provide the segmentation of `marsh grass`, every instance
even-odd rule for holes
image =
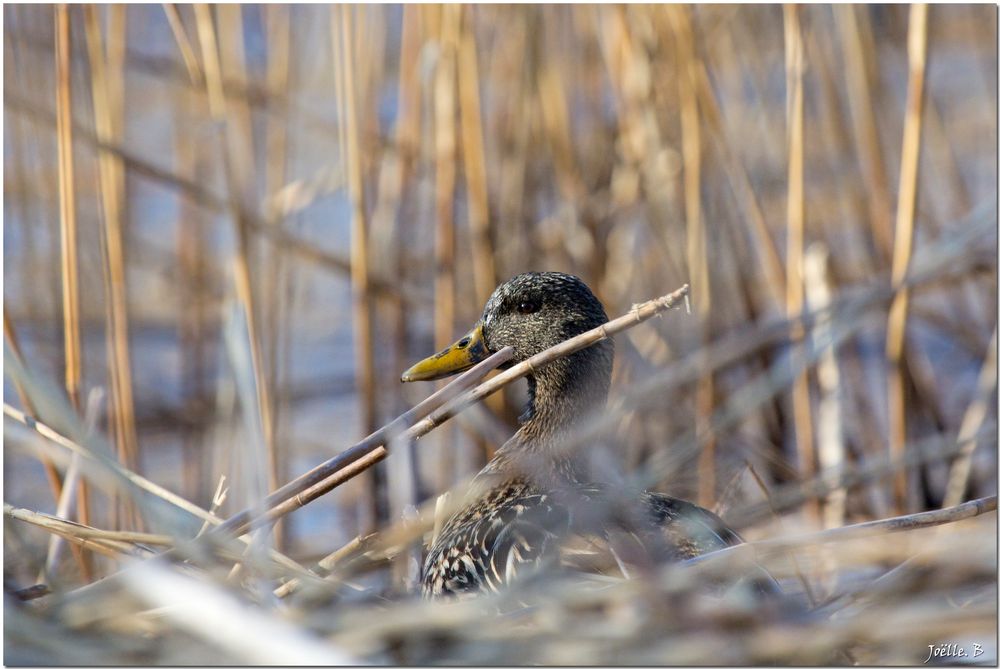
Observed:
[[[4,6],[5,664],[440,663],[465,664],[919,664],[933,643],[984,644],[982,660],[996,662],[996,115],[996,8],[988,6],[94,6]],[[481,599],[444,606],[413,597],[422,550],[492,451],[514,429],[524,393],[517,368],[483,379],[502,356],[441,390],[398,382],[400,371],[466,332],[497,282],[527,269],[572,271],[594,288],[613,320],[617,354],[609,410],[582,423],[568,446],[593,455],[612,479],[698,501],[716,510],[751,543],[692,561],[658,566],[632,579],[550,572]],[[789,595],[781,606],[717,591],[719,579],[756,563],[772,571]],[[691,306],[638,324],[636,306],[687,284]]]

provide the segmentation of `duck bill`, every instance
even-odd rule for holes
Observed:
[[[400,381],[405,382],[440,379],[463,371],[470,368],[490,355],[490,351],[486,347],[481,324],[477,326],[457,341],[440,352],[417,363],[403,373]]]

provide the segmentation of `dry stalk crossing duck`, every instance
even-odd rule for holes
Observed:
[[[465,505],[446,521],[428,553],[422,569],[422,590],[425,597],[457,596],[497,590],[527,571],[537,572],[547,565],[573,562],[568,547],[603,540],[622,575],[652,560],[682,560],[740,543],[742,539],[712,512],[688,502],[655,492],[620,493],[596,478],[587,458],[565,447],[573,428],[606,406],[614,355],[613,341],[607,339],[539,367],[527,376],[529,401],[519,428],[471,483]],[[461,372],[506,346],[514,348],[511,365],[609,321],[602,305],[583,281],[572,275],[555,272],[529,272],[514,277],[500,285],[487,302],[481,318],[472,330],[446,349],[412,366],[401,377],[403,382],[438,379]],[[778,587],[768,575],[756,589],[768,591]]]

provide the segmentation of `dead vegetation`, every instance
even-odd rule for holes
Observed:
[[[5,664],[920,664],[935,644],[982,645],[979,662],[996,663],[997,25],[993,6],[157,6],[4,6]],[[593,287],[614,319],[617,356],[609,410],[578,428],[577,448],[613,442],[612,465],[625,482],[669,492],[716,510],[751,543],[626,580],[555,573],[479,600],[442,605],[412,595],[423,547],[467,480],[511,432],[524,397],[517,367],[484,380],[505,352],[442,388],[398,383],[399,372],[469,328],[497,281],[533,268],[573,272]],[[787,607],[718,595],[710,584],[752,560],[767,567],[789,592]]]

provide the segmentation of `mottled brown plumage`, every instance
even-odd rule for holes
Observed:
[[[563,446],[572,429],[589,415],[604,408],[609,388],[614,352],[612,341],[605,340],[541,367],[528,376],[529,402],[519,429],[472,482],[467,505],[448,520],[431,547],[423,566],[422,585],[424,596],[460,595],[498,589],[519,574],[553,564],[571,562],[564,549],[574,537],[605,544],[622,572],[637,561],[634,546],[641,546],[640,552],[658,559],[686,559],[742,541],[713,513],[685,501],[646,491],[631,496],[596,482],[589,472],[586,460]],[[488,301],[479,324],[469,335],[481,339],[487,353],[510,345],[514,350],[513,364],[609,321],[601,304],[581,280],[565,273],[523,273],[500,285]],[[468,336],[455,345],[459,349],[469,346]],[[428,379],[425,360],[419,374]],[[434,357],[443,360],[448,350]],[[450,367],[440,376],[458,370]]]

